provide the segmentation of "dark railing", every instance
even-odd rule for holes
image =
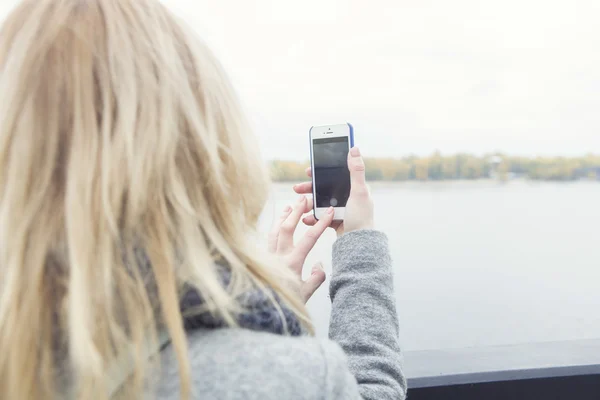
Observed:
[[[421,351],[410,351],[405,353],[405,362],[409,385],[409,400],[497,400],[552,400],[600,400],[600,340],[580,340],[574,341],[476,348]]]

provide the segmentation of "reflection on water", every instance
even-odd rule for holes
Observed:
[[[404,348],[410,350],[507,344],[600,337],[600,184],[594,182],[562,183],[532,183],[516,181],[505,185],[492,182],[382,184],[371,186],[376,206],[376,226],[389,235],[395,271],[395,283],[398,295],[397,306],[401,321],[401,337]],[[261,221],[261,231],[266,232],[274,214],[297,199],[289,185],[275,184],[272,190],[272,196]],[[326,336],[330,306],[326,288],[322,287],[308,304],[319,335]],[[328,272],[331,267],[331,245],[335,239],[334,232],[328,232],[309,257],[308,267],[322,259]]]

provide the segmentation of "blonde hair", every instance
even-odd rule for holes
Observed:
[[[269,178],[230,85],[216,59],[194,35],[156,0],[26,0],[7,18],[0,35],[0,292],[0,399],[52,399],[65,395],[59,376],[67,376],[71,397],[101,399],[109,398],[107,371],[124,353],[130,353],[136,370],[127,384],[127,398],[142,398],[149,371],[143,349],[145,341],[155,341],[158,328],[164,326],[178,355],[182,399],[191,395],[190,371],[179,303],[183,285],[198,289],[206,301],[206,308],[233,326],[240,307],[235,298],[250,287],[271,288],[308,325],[305,310],[284,268],[271,267],[271,261],[258,254],[251,238],[266,199]],[[229,287],[223,288],[215,263],[227,264],[233,274]],[[139,251],[148,257],[150,268],[137,268]]]

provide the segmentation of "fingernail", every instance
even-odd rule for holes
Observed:
[[[327,211],[328,214],[332,214],[334,213],[334,209],[333,207],[329,207]]]
[[[286,213],[290,211],[292,210],[290,209],[292,209],[290,205],[288,205],[284,208],[283,212]]]
[[[361,155],[358,147],[353,147],[350,151],[351,155],[354,157],[359,157]]]
[[[305,199],[306,197],[303,195],[301,195],[298,200],[299,203],[302,203]]]

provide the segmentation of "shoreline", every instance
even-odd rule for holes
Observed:
[[[588,184],[600,184],[600,180],[583,179],[569,180],[541,180],[522,178],[515,178],[504,181],[496,179],[485,178],[483,179],[475,179],[471,180],[465,179],[441,180],[406,180],[402,181],[384,180],[367,181],[370,186],[387,186],[391,185],[404,186],[409,186],[413,185],[417,186],[430,185],[440,186],[447,185],[480,185],[480,184],[500,186],[514,184],[528,184],[532,185],[547,184],[556,184],[569,185],[585,183]],[[302,182],[294,180],[273,180],[272,183],[278,185],[292,185]]]

